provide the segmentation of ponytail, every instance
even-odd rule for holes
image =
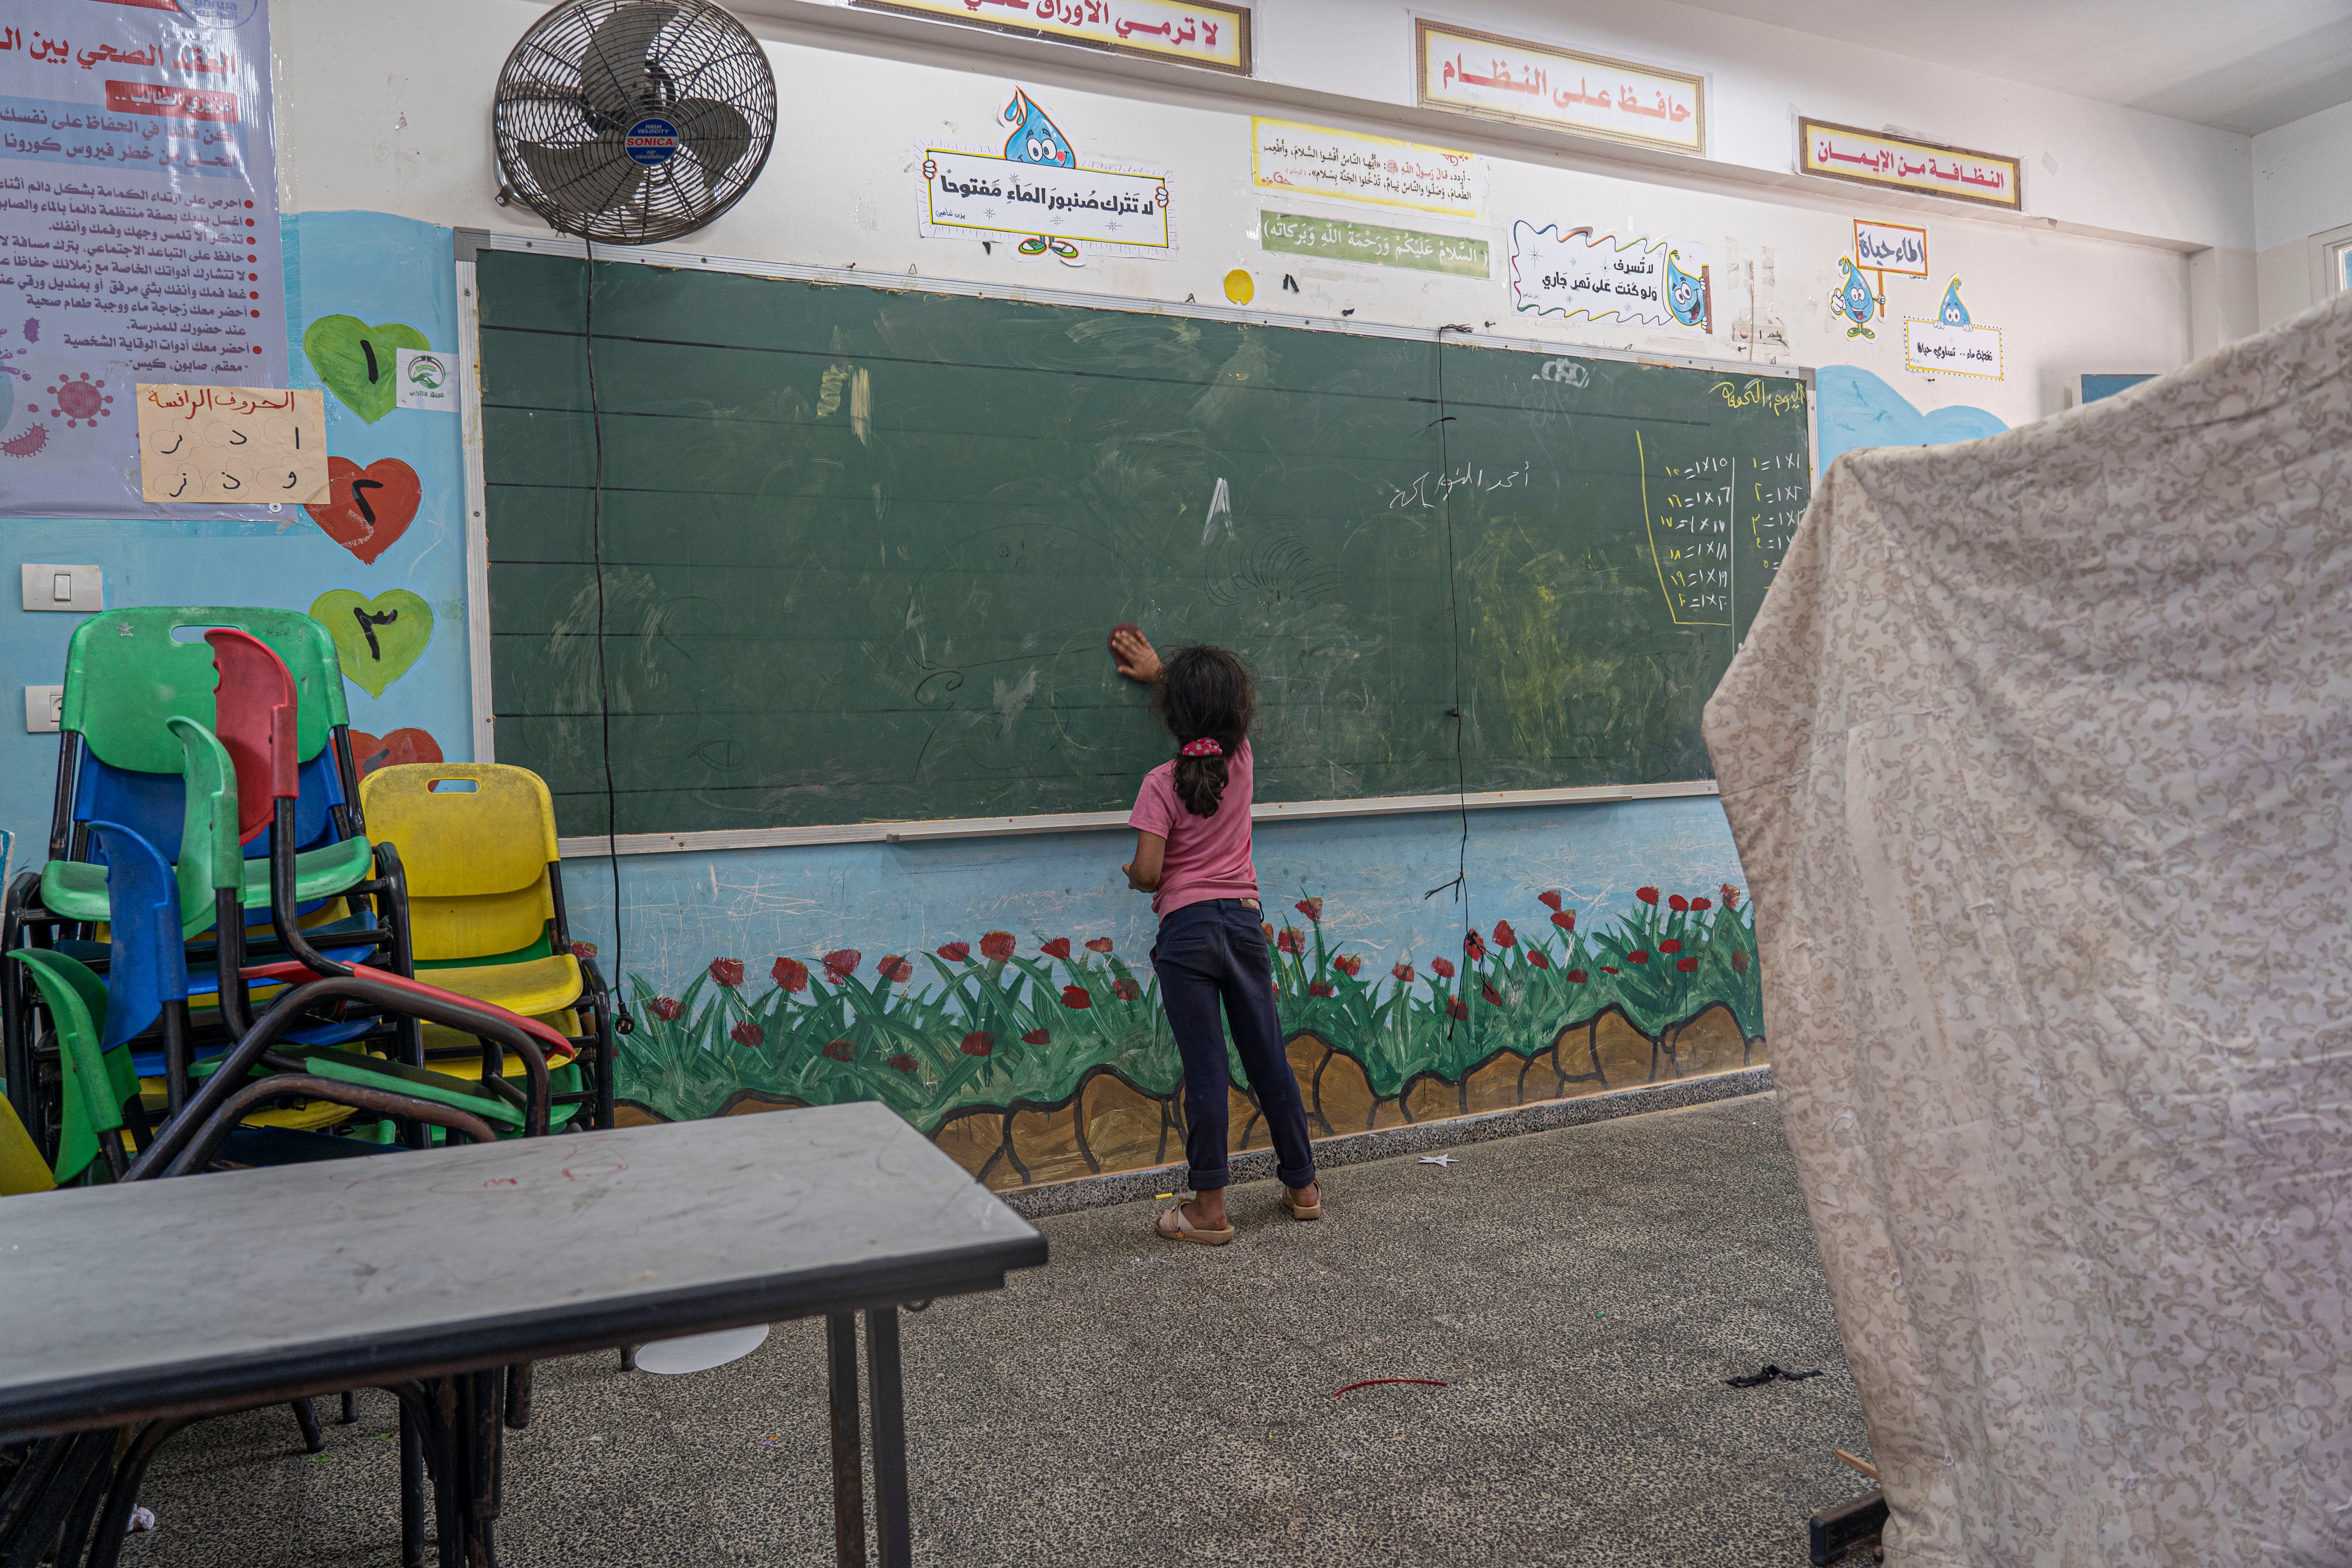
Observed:
[[[1254,685],[1248,666],[1230,650],[1202,645],[1181,647],[1164,660],[1153,703],[1181,746],[1173,772],[1174,788],[1191,815],[1205,818],[1215,816],[1229,780],[1229,759],[1245,742],[1255,707]]]

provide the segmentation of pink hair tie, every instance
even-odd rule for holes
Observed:
[[[1188,757],[1223,756],[1223,751],[1219,742],[1213,737],[1203,737],[1186,743],[1181,749],[1181,755]]]

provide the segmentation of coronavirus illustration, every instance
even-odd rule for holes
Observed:
[[[45,426],[35,422],[17,434],[0,443],[0,452],[15,458],[22,458],[35,456],[47,446],[47,431]]]
[[[58,383],[47,387],[47,394],[53,401],[51,416],[64,418],[68,429],[84,421],[94,426],[99,419],[110,414],[113,396],[103,392],[106,384],[102,379],[94,382],[86,371],[79,378],[60,377]]]

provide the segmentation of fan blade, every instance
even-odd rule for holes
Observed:
[[[648,58],[662,28],[677,14],[677,7],[659,0],[640,0],[619,10],[591,32],[581,66],[584,93],[590,104],[599,111],[617,119],[634,116],[652,97]]]
[[[564,145],[538,142],[521,143],[518,150],[536,183],[549,197],[566,207],[591,216],[630,199],[649,171],[626,156],[625,133],[616,130],[591,142]]]
[[[503,126],[509,133],[543,140],[587,126],[585,103],[581,89],[534,79],[525,79],[500,85],[496,104]],[[543,106],[551,106],[560,112],[551,118]]]
[[[743,115],[728,104],[706,99],[685,99],[673,105],[670,115],[682,142],[702,166],[707,180],[716,183],[751,150],[752,130]]]

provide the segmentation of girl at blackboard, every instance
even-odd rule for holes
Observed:
[[[1229,650],[1202,645],[1181,647],[1162,661],[1139,630],[1123,623],[1110,637],[1119,673],[1153,687],[1153,705],[1178,742],[1178,756],[1147,773],[1129,821],[1139,832],[1135,858],[1124,868],[1132,889],[1151,894],[1160,924],[1151,957],[1184,1068],[1187,1152],[1193,1199],[1158,1215],[1154,1229],[1164,1238],[1220,1246],[1234,1236],[1225,1205],[1229,1114],[1226,1025],[1272,1137],[1286,1208],[1297,1220],[1320,1218],[1320,1197],[1301,1096],[1284,1047],[1252,854],[1252,753],[1246,739],[1255,700],[1248,666]]]

